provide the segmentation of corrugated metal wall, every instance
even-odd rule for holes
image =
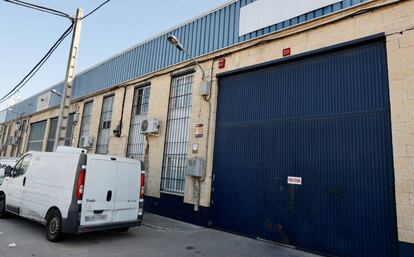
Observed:
[[[74,82],[73,99],[90,94],[161,69],[177,64],[186,60],[187,58],[184,53],[178,51],[172,46],[167,43],[167,36],[174,33],[187,50],[194,56],[199,56],[248,40],[267,34],[314,19],[369,0],[344,0],[335,4],[316,10],[300,16],[251,33],[243,36],[239,37],[239,26],[240,8],[256,0],[239,0],[164,34],[135,47],[92,68],[78,75]],[[31,98],[15,107],[20,112],[30,113],[34,112],[33,104],[37,101]],[[14,114],[10,114],[7,118],[9,120],[14,118]],[[57,104],[54,100],[50,106]]]
[[[389,96],[385,42],[379,41],[310,57],[225,77],[220,80],[213,170],[214,176],[212,201],[212,223],[214,227],[248,235],[293,245],[297,247],[340,257],[385,257],[396,256],[397,238]],[[301,177],[304,183],[299,186],[287,184],[288,176]]]

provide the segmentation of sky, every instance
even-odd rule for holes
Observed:
[[[201,14],[228,1],[226,0],[112,0],[106,5],[83,21],[82,27],[78,61],[76,71],[78,73],[102,61],[139,43]],[[10,90],[23,78],[44,55],[70,24],[69,20],[5,2],[0,0],[0,97],[4,96]],[[70,44],[70,35],[60,46],[42,68],[12,101],[25,99],[47,88],[64,80]],[[74,16],[76,9],[80,7],[87,14],[105,0],[23,0],[28,2],[59,10]],[[7,102],[0,105],[0,110],[7,108]]]

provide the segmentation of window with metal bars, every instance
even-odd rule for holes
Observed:
[[[23,134],[26,128],[26,125],[27,121],[25,120],[21,120],[20,123],[21,123],[19,131],[18,130],[19,141],[15,155],[17,157],[19,157],[21,154],[21,150],[23,143]]]
[[[161,187],[161,191],[180,194],[184,194],[185,174],[185,170],[187,159],[187,152],[189,137],[189,123],[192,104],[192,90],[194,73],[172,78],[166,131],[166,137],[164,149],[164,154],[162,170]]]
[[[58,121],[58,117],[54,118],[53,117],[50,121],[50,125],[48,137],[47,142],[46,150],[47,152],[51,152],[53,151],[56,134]]]
[[[129,137],[127,149],[127,157],[135,159],[142,160],[144,156],[144,149],[145,137],[141,133],[141,124],[143,120],[147,117],[149,103],[150,89],[150,85],[146,86],[135,88],[134,94],[134,98],[131,121],[129,132]]]
[[[72,135],[74,124],[74,119],[75,113],[70,113],[68,117],[68,123],[65,136],[65,146],[72,146]]]
[[[111,124],[113,107],[114,98],[114,94],[110,96],[106,96],[103,100],[101,116],[98,136],[96,149],[96,153],[99,154],[107,154],[108,152],[108,144],[110,133]]]
[[[54,150],[54,146],[57,128],[58,121],[58,117],[50,119],[50,123],[49,132],[47,141],[46,150],[47,152],[51,152]],[[73,121],[75,113],[71,113],[68,117],[68,122],[65,137],[65,146],[71,146],[71,144],[72,132],[74,123]]]
[[[2,147],[4,147],[0,150],[2,150],[2,156],[6,156],[7,141],[9,136],[12,125],[5,125],[4,128],[2,143]]]
[[[91,101],[84,104],[82,118],[80,130],[79,142],[79,146],[82,147],[83,147],[85,138],[89,136],[90,132],[91,119],[92,113],[93,101]]]
[[[42,151],[43,145],[43,141],[47,122],[45,119],[44,121],[33,123],[30,126],[30,133],[28,143],[27,151]]]

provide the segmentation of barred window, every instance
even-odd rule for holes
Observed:
[[[84,143],[84,138],[90,135],[90,131],[91,119],[92,113],[93,101],[91,101],[86,103],[85,103],[83,108],[83,112],[80,130],[79,143],[80,147],[83,147]]]
[[[100,124],[98,138],[97,140],[96,153],[101,154],[107,154],[108,152],[108,144],[110,133],[111,124],[113,107],[114,95],[110,95],[112,96],[106,96],[103,100],[103,101]]]
[[[147,117],[149,102],[150,90],[150,86],[136,88],[134,92],[134,96],[131,122],[129,132],[129,138],[127,150],[127,157],[135,159],[142,160],[144,155],[144,149],[145,137],[141,133],[141,124],[143,120]]]
[[[43,140],[44,138],[47,121],[45,119],[44,121],[33,123],[29,126],[31,126],[29,138],[28,142],[28,146],[27,150],[30,151],[41,151],[43,147]]]
[[[47,141],[46,150],[48,152],[52,152],[54,149],[55,140],[57,129],[58,121],[58,117],[50,119],[50,123],[49,132]],[[73,126],[74,117],[75,113],[71,113],[68,117],[68,122],[65,137],[65,146],[71,146],[71,142]]]
[[[185,170],[187,158],[187,152],[189,137],[189,124],[191,109],[192,98],[193,74],[189,74],[173,78],[171,85],[170,98],[167,123],[166,132],[166,137],[162,170],[161,191],[182,194],[184,193],[185,174]]]
[[[74,124],[74,119],[75,113],[70,113],[68,117],[68,123],[65,136],[65,146],[72,146],[72,135]]]
[[[54,118],[53,117],[50,121],[49,135],[48,136],[46,150],[47,152],[51,152],[53,151],[56,134],[58,121],[58,117]]]

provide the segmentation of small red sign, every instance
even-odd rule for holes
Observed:
[[[283,57],[286,57],[291,55],[291,48],[287,48],[283,49]]]
[[[221,69],[225,68],[226,63],[226,59],[223,58],[219,60],[219,69]]]
[[[302,185],[302,178],[300,177],[288,177],[288,179],[287,183],[289,184],[298,185]]]

